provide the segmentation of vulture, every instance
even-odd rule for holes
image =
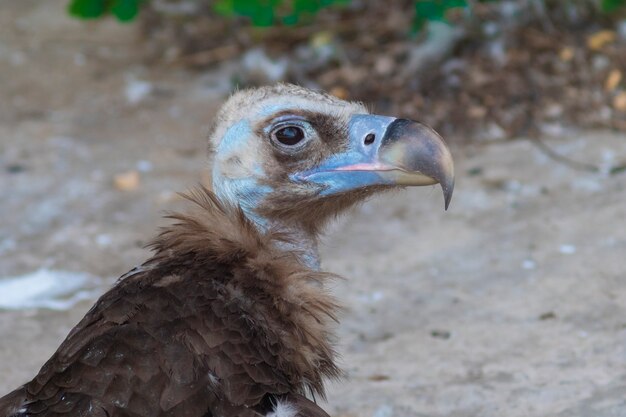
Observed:
[[[453,160],[447,147],[436,131],[412,120],[370,114],[365,106],[294,85],[280,84],[235,92],[220,109],[210,139],[213,151],[212,190],[200,187],[186,195],[191,207],[187,212],[168,215],[172,220],[151,243],[152,255],[146,262],[123,275],[111,289],[98,299],[33,379],[0,399],[0,417],[167,417],[328,417],[314,399],[324,396],[324,380],[341,376],[335,360],[333,325],[339,305],[328,292],[327,283],[334,275],[321,271],[317,243],[324,224],[343,211],[373,194],[398,187],[441,184],[447,209],[454,186]]]

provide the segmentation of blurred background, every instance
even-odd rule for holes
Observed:
[[[207,138],[216,109],[234,89],[284,81],[324,90],[344,99],[364,101],[376,113],[420,119],[438,129],[450,144],[457,164],[457,185],[450,210],[444,213],[439,189],[414,189],[369,202],[344,217],[327,232],[322,250],[323,268],[347,277],[332,289],[347,307],[338,329],[345,379],[330,385],[326,408],[335,417],[514,416],[626,417],[626,264],[626,0],[388,0],[0,0],[0,394],[30,380],[88,308],[118,277],[150,256],[144,245],[154,236],[165,212],[186,207],[176,193],[209,181]]]

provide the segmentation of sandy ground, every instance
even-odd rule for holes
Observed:
[[[533,416],[592,417],[626,416],[626,226],[626,173],[609,175],[610,167],[626,163],[626,139],[606,132],[575,132],[547,143],[570,158],[592,162],[603,168],[601,174],[576,170],[552,161],[526,140],[452,149],[457,161],[458,182],[451,209],[445,213],[438,188],[415,189],[373,200],[344,217],[327,235],[323,249],[323,267],[349,278],[333,289],[347,307],[338,330],[345,378],[329,385],[328,409],[333,416],[396,417],[438,416],[525,417]],[[90,278],[79,290],[86,299],[67,309],[0,309],[0,394],[30,379],[98,296],[120,275],[147,257],[143,244],[155,233],[164,211],[182,207],[175,193],[206,179],[206,135],[214,112],[229,87],[225,71],[199,74],[176,68],[151,68],[140,61],[133,29],[110,22],[84,25],[65,18],[62,0],[0,0],[0,290],[9,279],[38,271],[87,273]],[[129,171],[139,173],[138,188],[122,192],[113,185],[115,175]]]

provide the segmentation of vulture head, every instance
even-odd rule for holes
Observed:
[[[441,184],[447,209],[454,188],[454,169],[450,152],[440,136],[432,129],[415,121],[371,114],[361,103],[353,103],[297,86],[280,84],[275,86],[237,92],[223,105],[210,140],[215,153],[213,168],[213,190],[224,203],[240,207],[249,219],[261,229],[273,228],[290,234],[297,239],[299,248],[305,252],[305,261],[312,266],[318,266],[316,245],[318,232],[327,220],[374,193],[399,187]]]

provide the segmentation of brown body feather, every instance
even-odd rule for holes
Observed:
[[[329,275],[308,269],[299,263],[296,257],[276,248],[283,237],[275,233],[259,233],[238,209],[222,206],[209,191],[202,189],[188,198],[198,205],[198,213],[191,215],[172,214],[177,223],[166,228],[152,244],[155,254],[145,264],[123,276],[112,289],[101,297],[32,381],[0,400],[0,416],[103,416],[250,417],[267,415],[276,401],[283,400],[296,404],[301,417],[328,416],[304,395],[311,394],[323,395],[323,378],[338,376],[339,372],[333,361],[332,335],[329,328],[337,307],[322,285]]]

